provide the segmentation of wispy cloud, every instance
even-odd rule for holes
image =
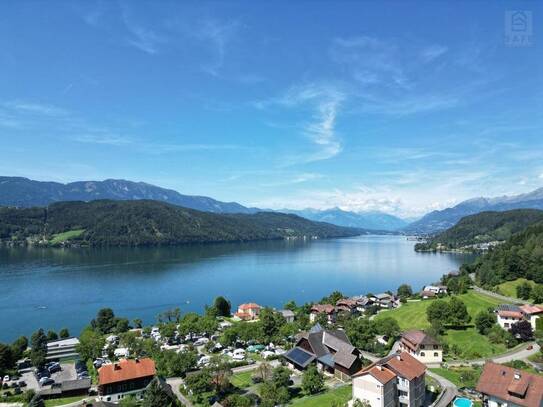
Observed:
[[[274,187],[300,184],[319,179],[323,178],[323,174],[313,173],[304,173],[300,174],[294,174],[296,175],[288,174],[288,178],[272,182],[266,182],[261,184],[261,186],[266,187]]]
[[[74,136],[73,140],[81,143],[98,144],[117,146],[131,144],[132,140],[126,137],[111,133],[107,132],[101,132],[94,134],[83,134]]]
[[[196,38],[210,45],[213,55],[213,60],[202,65],[202,69],[209,74],[213,76],[219,76],[220,71],[224,64],[228,45],[237,33],[240,25],[237,21],[220,21],[216,19],[204,19],[192,33]]]
[[[167,41],[166,37],[162,34],[157,33],[155,30],[144,26],[137,22],[126,7],[123,7],[122,12],[122,20],[129,33],[129,37],[126,39],[127,44],[140,50],[148,54],[153,55],[159,53],[159,46],[163,43]]]
[[[39,114],[39,115],[55,117],[67,115],[67,111],[59,107],[49,104],[36,103],[32,102],[18,101],[11,101],[3,104],[4,107],[20,112],[32,114]]]
[[[424,48],[421,52],[421,58],[424,63],[432,62],[433,61],[443,55],[449,50],[446,46],[438,45],[431,45],[431,46]]]
[[[151,143],[145,142],[147,143],[139,143],[138,148],[143,151],[150,154],[158,154],[156,155],[164,154],[182,152],[209,151],[232,150],[246,150],[250,148],[244,146],[232,144],[173,144]]]

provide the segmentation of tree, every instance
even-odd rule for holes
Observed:
[[[496,315],[492,312],[482,311],[477,314],[475,321],[475,325],[478,332],[483,335],[487,335],[490,329],[496,322]]]
[[[261,398],[261,407],[274,407],[277,405],[287,404],[290,399],[290,394],[286,386],[279,387],[275,386],[273,382],[267,382],[262,384],[259,391]]]
[[[271,381],[276,388],[283,387],[288,387],[290,383],[290,379],[291,371],[287,368],[282,366],[278,366],[273,370],[272,375]]]
[[[140,404],[134,396],[130,395],[126,397],[125,397],[119,402],[119,406],[122,407],[138,407],[141,405]]]
[[[59,332],[59,336],[61,339],[65,339],[70,337],[70,334],[67,328],[62,328]]]
[[[55,331],[51,330],[49,330],[47,334],[47,340],[49,341],[53,341],[58,340],[58,335]]]
[[[315,394],[319,392],[323,389],[324,385],[324,379],[322,375],[318,371],[315,366],[311,366],[305,370],[302,377],[302,383],[301,387],[303,392],[307,395]]]
[[[127,318],[115,318],[115,323],[114,332],[118,334],[126,332],[130,329],[129,324],[129,322]]]
[[[43,399],[39,393],[38,393],[34,395],[34,396],[31,400],[28,405],[28,407],[45,407],[45,404]]]
[[[524,281],[516,287],[517,297],[523,299],[523,300],[527,300],[531,297],[532,288],[531,284],[526,281]]]
[[[462,326],[470,323],[471,317],[468,312],[465,303],[457,297],[452,297],[448,303],[449,309],[449,314],[446,320],[448,324],[455,326]]]
[[[158,406],[171,407],[176,407],[178,404],[176,399],[169,392],[165,391],[164,386],[168,386],[165,382],[157,377],[155,377],[148,385],[145,391],[142,403],[142,407],[154,407]]]
[[[286,310],[290,310],[294,312],[297,310],[297,306],[295,301],[293,300],[291,300],[284,304],[283,308]]]
[[[345,327],[346,332],[353,345],[354,346],[360,349],[368,351],[372,351],[374,346],[375,341],[375,337],[377,333],[374,322],[371,320],[364,318],[358,319],[353,319],[349,321]]]
[[[220,297],[215,298],[213,307],[217,310],[218,316],[227,317],[231,316],[231,303],[227,299],[222,296],[218,296]]]
[[[530,322],[524,320],[516,323],[512,324],[510,331],[513,336],[517,339],[523,341],[527,341],[533,339],[533,331]]]
[[[397,292],[398,297],[405,299],[406,299],[412,296],[413,295],[413,291],[411,286],[407,284],[403,284],[398,287]]]
[[[433,325],[436,323],[443,325],[447,321],[450,309],[447,301],[438,299],[432,302],[428,307],[426,311],[428,321]]]
[[[188,388],[195,397],[198,400],[202,399],[202,395],[212,389],[212,378],[209,372],[205,370],[200,372],[186,377],[185,382]]]
[[[539,304],[543,303],[543,285],[539,284],[536,284],[532,289],[531,295],[534,302],[534,303]]]
[[[12,343],[12,346],[13,356],[15,360],[21,359],[23,356],[28,347],[28,340],[25,336],[21,336]]]
[[[42,329],[40,329],[31,336],[31,347],[30,358],[33,366],[40,368],[44,366],[46,361],[47,349],[47,337]]]
[[[253,375],[259,382],[265,382],[271,379],[273,372],[272,368],[270,364],[264,362],[257,366]]]
[[[4,376],[6,372],[14,367],[15,360],[12,347],[5,344],[0,343],[0,376]]]
[[[133,318],[133,323],[135,328],[140,329],[142,328],[143,324],[142,320],[138,318],[134,319]]]
[[[320,303],[323,304],[327,304],[336,305],[337,301],[341,300],[342,299],[346,297],[339,291],[333,291],[329,296],[325,297],[323,297]]]
[[[390,338],[394,338],[399,336],[401,331],[397,320],[391,317],[385,317],[380,319],[375,322],[375,327],[378,334],[386,336]]]
[[[111,308],[103,308],[98,311],[96,318],[91,321],[91,326],[95,329],[97,329],[100,333],[105,334],[110,333],[116,325],[116,321],[114,313]]]
[[[253,405],[253,401],[247,397],[237,394],[234,394],[230,395],[224,400],[222,404],[226,407],[252,407]]]
[[[85,360],[94,359],[100,357],[105,344],[105,339],[101,334],[90,327],[86,327],[82,332],[79,339],[80,343],[76,347],[77,351],[80,355],[81,359],[87,361]]]
[[[286,323],[285,319],[280,313],[276,312],[270,308],[265,308],[260,311],[259,318],[262,330],[264,336],[264,340],[268,343],[274,341],[278,336],[279,331],[282,326]]]

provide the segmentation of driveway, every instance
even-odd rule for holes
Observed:
[[[436,380],[440,384],[442,391],[435,401],[431,406],[438,407],[445,407],[449,405],[453,401],[457,394],[457,388],[453,383],[446,379],[434,373],[429,370],[427,370],[426,374]]]
[[[179,389],[182,384],[184,383],[182,378],[168,378],[167,380],[166,378],[166,383],[170,385],[172,389],[172,390],[176,396],[182,404],[183,405],[189,407],[194,407],[192,403],[181,393]]]

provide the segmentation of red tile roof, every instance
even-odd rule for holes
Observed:
[[[335,308],[333,305],[329,304],[314,304],[311,308],[311,312],[324,313],[331,314],[335,312]]]
[[[153,360],[148,358],[140,359],[139,360],[125,359],[114,364],[104,365],[98,370],[99,378],[99,385],[103,385],[130,380],[153,376],[156,374],[155,364]]]
[[[239,305],[238,309],[242,310],[259,309],[261,308],[261,306],[255,303],[247,303]]]
[[[500,317],[507,317],[511,318],[522,319],[523,317],[522,313],[521,312],[513,311],[501,310],[497,312]]]
[[[485,365],[476,388],[481,393],[498,398],[507,402],[525,407],[540,407],[543,402],[543,377],[535,375],[491,362],[487,362]]]
[[[400,376],[410,381],[426,373],[426,366],[412,356],[405,352],[401,352],[384,358],[370,365],[353,376],[361,376],[369,373],[383,384],[389,381],[389,373],[393,373],[393,377]],[[383,370],[378,370],[380,365]]]
[[[520,305],[520,309],[524,314],[531,315],[542,313],[543,313],[543,308],[536,305],[526,304],[521,306]]]
[[[370,365],[356,376],[361,376],[366,374],[370,374],[372,376],[377,380],[383,385],[396,378],[396,374],[390,370],[383,366],[375,365]]]

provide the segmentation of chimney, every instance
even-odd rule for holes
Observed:
[[[514,379],[516,380],[520,380],[521,376],[520,371],[519,372],[518,370],[514,372]]]
[[[135,358],[135,363],[140,363],[140,359],[139,358]]]
[[[114,370],[119,370],[121,369],[120,364],[116,363],[114,365]]]
[[[396,356],[396,357],[398,361],[402,361],[401,354],[398,353]]]
[[[377,365],[378,370],[383,371],[383,366],[381,365]]]

